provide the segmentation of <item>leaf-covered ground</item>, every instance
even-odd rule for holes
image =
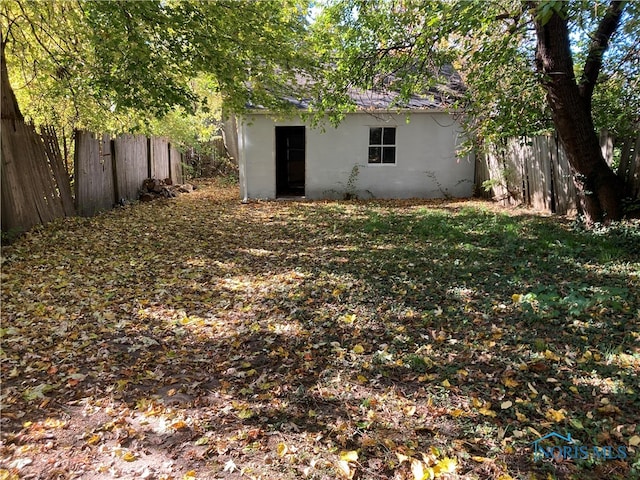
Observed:
[[[236,188],[209,181],[193,194],[173,200],[126,207],[89,219],[70,219],[38,229],[2,251],[2,434],[0,478],[165,479],[247,478],[274,479],[433,479],[627,479],[640,477],[640,257],[637,225],[629,224],[606,233],[576,231],[556,220],[473,201],[263,202],[240,204]],[[606,460],[593,454],[577,459],[536,459],[533,441],[552,432],[573,437],[575,447],[612,447]]]

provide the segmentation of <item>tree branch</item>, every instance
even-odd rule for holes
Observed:
[[[590,102],[602,65],[604,53],[608,47],[609,41],[617,29],[624,9],[626,4],[625,0],[612,0],[596,31],[590,44],[587,58],[579,86],[580,96],[590,103]]]

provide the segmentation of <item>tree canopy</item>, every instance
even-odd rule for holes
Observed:
[[[615,1],[608,2],[564,1],[527,2],[516,0],[499,0],[488,2],[454,1],[450,2],[329,0],[314,25],[315,38],[325,62],[334,66],[325,77],[326,84],[336,86],[332,99],[325,99],[322,105],[330,109],[342,109],[349,99],[342,93],[349,87],[392,89],[401,93],[398,106],[412,94],[423,92],[442,81],[439,66],[450,64],[463,76],[467,91],[458,104],[465,112],[463,119],[473,139],[490,141],[500,137],[535,135],[556,128],[580,185],[585,213],[594,221],[621,217],[620,199],[622,189],[599,151],[595,129],[606,129],[622,137],[638,131],[640,119],[640,92],[638,88],[640,48],[640,4]]]
[[[212,2],[182,1],[108,2],[95,1],[71,2],[10,0],[1,4],[2,44],[6,51],[7,64],[20,105],[27,117],[37,121],[59,117],[75,126],[116,130],[139,128],[154,117],[161,117],[177,107],[189,113],[206,104],[205,96],[218,92],[228,109],[240,110],[253,103],[276,108],[285,108],[279,92],[306,62],[303,47],[307,5],[296,0],[249,2],[221,1]],[[198,90],[194,81],[207,84],[207,93]]]
[[[332,108],[340,107],[348,98],[339,94],[347,85],[368,88],[392,88],[405,94],[424,91],[440,81],[437,67],[449,63],[462,75],[467,89],[459,104],[473,121],[472,131],[488,139],[506,135],[530,135],[548,131],[554,127],[535,63],[536,42],[533,17],[553,12],[557,2],[542,2],[547,10],[535,13],[524,2],[511,0],[484,2],[452,2],[329,0],[314,24],[315,37],[324,61],[336,66],[327,73],[326,81],[338,87],[332,99],[324,102]],[[636,4],[629,4],[613,46],[607,52],[593,100],[596,125],[622,135],[635,131],[640,118],[640,90],[638,83],[640,68],[640,7]],[[575,62],[575,74],[579,79],[586,60],[590,38],[606,11],[602,4],[591,2],[566,2]]]

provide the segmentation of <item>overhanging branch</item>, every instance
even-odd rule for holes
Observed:
[[[624,9],[627,2],[623,0],[614,0],[610,4],[596,31],[590,44],[587,58],[579,86],[580,95],[588,102],[590,102],[602,65],[604,53],[608,47],[609,41],[617,29]]]

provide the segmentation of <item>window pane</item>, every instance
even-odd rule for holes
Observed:
[[[369,149],[369,153],[368,162],[371,163],[381,163],[382,148],[378,147],[370,147]]]
[[[384,128],[383,144],[386,145],[395,145],[396,141],[395,143],[396,129],[394,128]]]
[[[384,147],[383,150],[383,163],[395,163],[395,147]]]
[[[370,128],[370,132],[369,145],[381,145],[382,143],[382,128]]]

